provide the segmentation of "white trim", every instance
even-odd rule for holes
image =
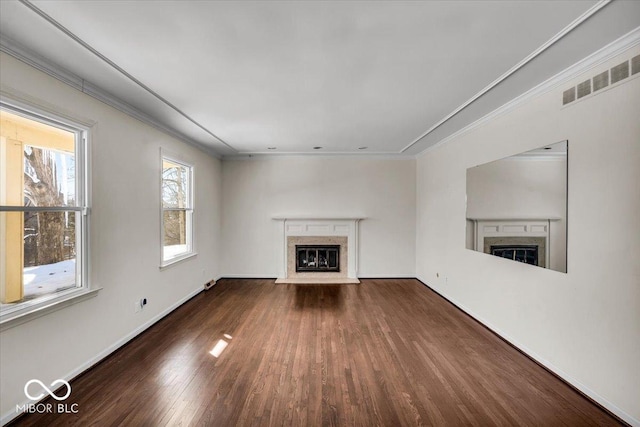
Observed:
[[[224,274],[217,280],[226,279],[256,279],[275,280],[277,277],[277,275],[271,274]]]
[[[474,222],[475,247],[472,250],[491,255],[485,251],[485,239],[498,237],[505,238],[512,238],[519,237],[523,238],[532,237],[540,237],[544,238],[545,255],[545,268],[550,268],[551,249],[550,228],[551,219],[547,218],[537,218],[522,220],[508,219],[504,218],[482,219],[466,218]]]
[[[504,221],[535,221],[537,220],[546,222],[547,221],[558,221],[562,219],[561,217],[553,216],[533,216],[527,217],[523,215],[521,216],[500,218],[492,217],[467,217],[466,220],[481,221],[491,221],[495,222]]]
[[[468,132],[515,109],[524,103],[528,102],[536,97],[551,91],[582,74],[590,70],[599,66],[605,62],[640,44],[640,27],[638,27],[628,33],[574,64],[557,74],[473,122],[451,134],[416,154],[416,157],[420,157],[431,151]],[[564,106],[564,108],[575,103],[575,101]]]
[[[406,151],[433,131],[482,96],[491,90],[499,84],[535,58],[581,24],[608,4],[612,0],[600,0],[580,16],[542,45],[514,66],[460,106],[446,116],[434,125],[412,142],[401,150],[401,152]]]
[[[325,152],[307,152],[309,153],[295,152],[265,153],[257,152],[243,152],[237,155],[225,155],[223,160],[245,161],[284,158],[295,158],[306,157],[323,158],[348,157],[390,160],[407,160],[416,158],[414,154],[406,154],[398,152],[373,152],[367,153],[345,152],[338,152],[329,151]]]
[[[0,106],[5,110],[30,120],[60,129],[66,130],[74,134],[74,152],[76,169],[75,192],[77,206],[52,209],[57,211],[78,212],[80,220],[76,222],[76,254],[76,266],[75,287],[59,292],[46,294],[29,301],[20,302],[0,310],[0,331],[57,310],[87,298],[87,295],[95,294],[100,288],[93,289],[90,280],[90,244],[91,176],[90,159],[91,151],[90,145],[92,130],[91,126],[73,118],[59,114],[54,106],[44,109],[38,104],[33,104],[5,95],[4,90],[0,95]],[[25,206],[18,209],[23,212],[33,210]],[[15,207],[8,209],[2,207],[1,211],[16,211]]]
[[[197,256],[199,254],[196,252],[188,252],[172,258],[167,260],[162,261],[159,267],[161,271],[181,262]]]
[[[499,159],[498,160],[508,161],[510,162],[514,161],[537,162],[544,161],[548,162],[555,161],[567,161],[567,153],[562,154],[542,155],[526,155],[526,153],[522,153],[524,154],[510,156],[505,158]]]
[[[0,40],[0,52],[3,52],[32,67],[47,74],[52,77],[93,98],[168,135],[193,146],[220,160],[220,155],[211,147],[195,140],[153,118],[130,104],[112,95],[108,92],[65,69],[54,64],[43,57],[21,46],[14,41],[3,36]]]
[[[55,65],[43,57],[35,53],[24,48],[10,38],[3,36],[0,40],[0,51],[5,53],[39,70],[80,91],[83,91],[83,79],[71,72]]]
[[[315,237],[319,236],[326,237],[334,237],[339,236],[347,238],[347,277],[353,279],[357,279],[358,273],[358,259],[359,251],[358,246],[359,242],[358,233],[359,223],[364,217],[324,217],[297,215],[279,215],[271,218],[282,223],[282,239],[280,248],[283,255],[280,272],[278,276],[279,279],[288,279],[288,257],[289,237]]]
[[[184,156],[172,153],[172,152],[161,147],[160,150],[160,179],[159,183],[160,213],[160,262],[159,267],[161,271],[172,265],[196,256],[197,254],[194,229],[193,225],[195,213],[195,166],[193,162],[184,158]],[[163,203],[164,161],[166,160],[188,169],[188,203],[186,208],[177,208],[171,210],[184,210],[187,220],[185,233],[187,237],[187,248],[188,250],[168,259],[164,259],[164,215],[165,209]]]
[[[200,285],[199,287],[185,296],[169,307],[111,345],[104,349],[104,350],[61,377],[63,380],[70,381],[87,370],[91,368],[99,362],[109,356],[121,347],[126,344],[140,334],[183,304],[204,290]],[[15,418],[19,415],[14,409],[2,415],[0,419],[0,425],[5,425]],[[26,400],[17,405],[33,403],[31,400]]]
[[[52,63],[41,56],[22,47],[14,41],[4,37],[0,38],[0,51],[5,53],[47,74],[92,97],[165,133],[197,148],[218,159],[246,160],[255,157],[306,156],[354,156],[361,157],[410,159],[422,155],[435,148],[440,146],[480,125],[512,110],[533,98],[554,88],[579,74],[597,66],[607,60],[640,43],[640,26],[623,36],[552,77],[475,121],[451,134],[434,144],[415,154],[402,154],[408,149],[449,118],[448,116],[406,147],[398,152],[369,152],[365,153],[345,152],[302,153],[292,152],[267,153],[261,152],[239,152],[235,155],[220,155],[211,147],[195,140],[155,120],[143,112],[74,74]],[[609,2],[605,0],[599,2],[546,43],[550,43],[571,26],[576,26],[577,21],[586,19],[586,15],[595,13]],[[544,44],[530,55],[539,54],[537,50],[550,47]],[[517,64],[514,68],[524,65]],[[456,114],[457,110],[449,116]]]
[[[341,215],[333,216],[329,216],[299,215],[273,215],[272,218],[274,220],[320,220],[320,221],[324,220],[331,221],[329,220],[337,221],[346,220],[348,221],[355,220],[359,221],[367,218],[364,216],[339,216]]]
[[[419,276],[415,276],[419,281],[449,301],[470,316],[531,358],[596,402],[604,407],[623,420],[631,425],[640,427],[640,421],[588,387],[559,368],[506,333],[472,311],[455,299],[449,296],[442,290],[427,283],[430,283]]]
[[[236,151],[236,150],[219,137],[185,113],[173,104],[136,78],[82,39],[68,29],[56,20],[28,0],[22,0],[20,3],[31,10],[71,39],[118,72],[124,76],[161,102],[205,132],[231,150]],[[104,92],[101,88],[100,92]],[[610,1],[608,0],[600,0],[603,1]]]
[[[35,304],[23,306],[9,313],[2,315],[0,322],[0,332],[1,332],[40,317],[69,306],[96,296],[102,288],[74,288],[70,290],[60,292],[52,298],[45,297]]]

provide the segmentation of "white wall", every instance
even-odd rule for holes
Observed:
[[[417,275],[422,280],[629,422],[640,425],[640,257],[640,119],[640,79],[634,76],[624,83],[562,107],[562,91],[639,53],[640,46],[545,94],[536,97],[513,110],[465,133],[419,157],[417,167]],[[569,141],[568,192],[568,274],[511,262],[465,249],[465,176],[467,168],[565,139]]]
[[[359,277],[415,277],[415,159],[382,159],[362,157],[262,157],[245,160],[224,160],[223,168],[223,276],[277,277],[282,261],[282,226],[271,218],[275,215],[363,216],[367,218],[360,222]]]
[[[92,132],[92,191],[90,263],[92,285],[104,288],[95,297],[1,332],[0,337],[0,410],[5,421],[15,413],[15,405],[26,401],[22,388],[29,379],[36,378],[47,384],[58,378],[68,379],[114,349],[114,345],[127,339],[165,311],[202,288],[205,282],[219,275],[219,262],[221,175],[220,161],[194,148],[152,128],[2,53],[0,64],[0,83],[3,94],[10,93],[71,116],[96,122]],[[159,271],[160,220],[159,205],[160,147],[180,154],[182,158],[195,163],[195,229],[197,257]],[[143,297],[148,298],[148,305],[141,313],[134,313],[133,302]]]
[[[510,157],[506,159],[502,159],[467,169],[466,181],[467,209],[467,218],[476,219],[509,219],[528,218],[545,219],[556,218],[550,224],[549,237],[550,269],[566,272],[566,232],[567,162],[561,158],[546,159]],[[481,253],[484,248],[477,248]],[[467,248],[474,247],[467,244]]]

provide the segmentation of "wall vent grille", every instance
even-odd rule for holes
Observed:
[[[632,71],[632,75],[634,75],[640,72],[640,55],[636,55],[638,56],[633,57],[631,61],[632,67],[631,65]]]
[[[579,86],[577,86],[578,99],[590,94],[591,92],[591,80],[587,80],[577,85]]]
[[[593,77],[593,91],[595,92],[608,86],[609,84],[609,72],[608,70],[604,72],[597,75]]]
[[[575,88],[576,87],[571,87],[573,88],[568,89],[563,92],[563,105],[567,104],[575,100],[576,99]]]
[[[640,54],[628,60],[623,62],[607,70],[596,75],[592,78],[584,81],[575,86],[563,91],[562,100],[562,104],[566,105],[591,94],[622,81],[633,75],[640,73]]]
[[[616,66],[611,69],[611,78],[612,84],[616,83],[628,77],[629,75],[629,63],[630,62],[626,61]]]

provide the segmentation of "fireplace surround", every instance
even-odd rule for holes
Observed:
[[[474,219],[474,249],[489,254],[541,267],[548,268],[550,261],[550,224],[557,219],[544,218],[540,219]]]
[[[276,216],[272,219],[279,221],[281,238],[278,252],[282,254],[280,273],[275,283],[360,283],[357,277],[358,261],[358,227],[362,217],[310,217]],[[321,247],[331,246],[338,247],[339,257],[336,252],[336,263],[339,268],[311,270],[299,267],[296,261],[298,253],[296,247]]]

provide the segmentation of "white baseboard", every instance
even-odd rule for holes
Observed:
[[[508,334],[467,308],[466,306],[437,288],[431,286],[428,281],[418,276],[415,277],[428,287],[449,301],[461,310],[479,322],[525,354],[575,388],[630,425],[636,427],[640,427],[640,421],[624,411],[608,400],[586,386],[535,352],[520,343]]]
[[[237,278],[238,279],[275,279],[280,277],[278,275],[262,274],[225,274],[220,277],[221,280],[226,278],[231,279]],[[394,274],[372,275],[363,275],[359,274],[356,276],[360,279],[364,278],[365,279],[413,279],[417,277],[414,275],[398,275]]]
[[[279,276],[276,274],[225,274],[220,277],[222,279],[228,278],[231,279],[235,278],[236,279],[275,279]]]
[[[187,301],[203,291],[203,287],[198,287],[163,311],[146,322],[90,359],[60,378],[69,381],[70,381],[110,355],[160,320],[183,304]],[[2,415],[0,419],[0,425],[4,426],[19,415],[14,409]],[[34,402],[26,398],[23,402],[16,404],[21,406],[33,403]]]
[[[358,275],[359,280],[360,279],[414,279],[417,277],[414,275]]]

